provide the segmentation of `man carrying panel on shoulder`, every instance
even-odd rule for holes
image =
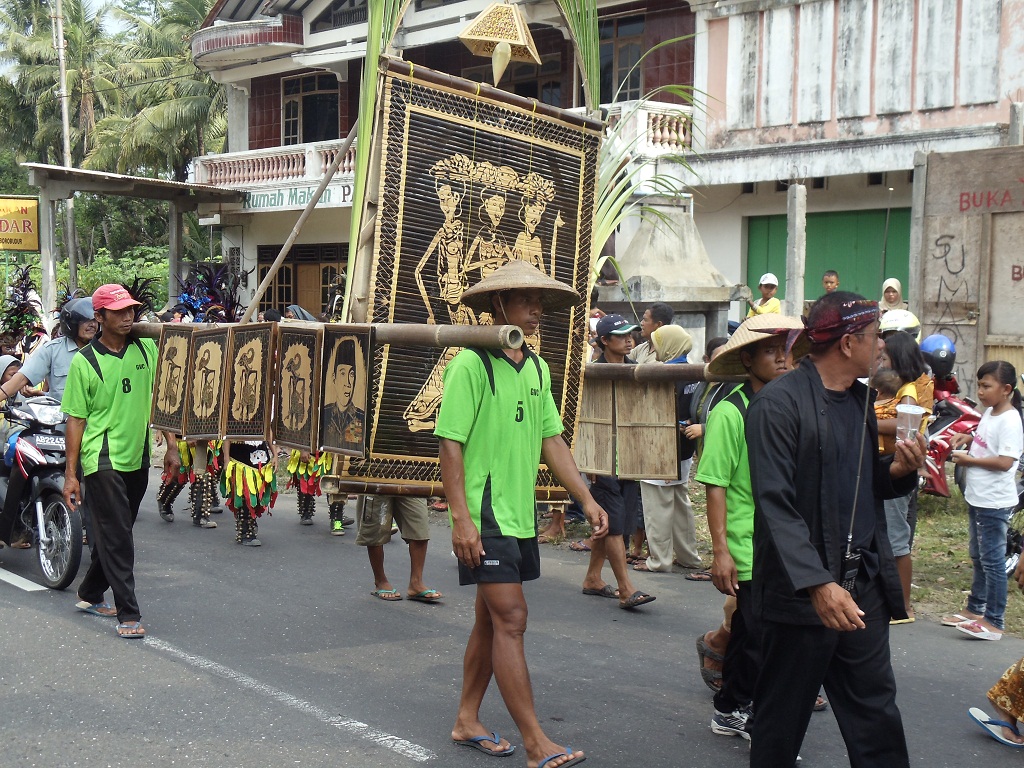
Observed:
[[[524,649],[527,609],[522,583],[540,577],[540,558],[537,540],[535,487],[541,458],[559,482],[579,501],[598,539],[607,534],[607,514],[592,498],[561,435],[563,428],[551,391],[551,377],[546,363],[524,346],[515,350],[463,349],[445,368],[443,395],[435,429],[443,483],[451,517],[453,550],[459,561],[460,585],[477,584],[475,622],[465,651],[462,693],[452,736],[454,742],[493,755],[510,755],[515,748],[480,722],[479,709],[493,675],[506,706],[521,733],[529,765],[562,768],[583,762],[584,753],[553,743],[544,732],[536,714]],[[574,290],[516,259],[501,267],[462,294],[462,303],[478,312],[492,312],[495,324],[518,325],[527,337],[538,333],[543,312],[571,306],[580,299]]]
[[[907,494],[913,487],[926,452],[924,437],[897,443],[895,455],[881,458],[877,450],[877,428],[869,390],[857,379],[870,375],[881,353],[878,304],[855,294],[837,291],[819,298],[805,323],[811,351],[795,370],[766,385],[750,405],[745,429],[755,510],[753,577],[754,606],[762,628],[762,667],[754,692],[756,711],[751,737],[751,768],[776,768],[795,764],[820,685],[824,683],[853,766],[907,767],[909,760],[888,644],[890,618],[906,617],[901,584],[887,534],[883,499]]]
[[[117,633],[121,638],[141,638],[145,634],[135,593],[134,567],[135,553],[132,529],[147,488],[150,449],[149,414],[158,353],[153,340],[132,337],[136,308],[141,305],[122,285],[110,284],[99,287],[91,299],[102,332],[72,359],[61,409],[68,414],[64,502],[73,509],[85,494],[91,510],[97,558],[93,560],[79,588],[80,608],[89,612],[110,615],[102,596],[108,588],[112,591],[118,620]],[[165,474],[177,472],[180,460],[175,442],[168,435]],[[80,487],[77,474],[80,463],[84,478]]]

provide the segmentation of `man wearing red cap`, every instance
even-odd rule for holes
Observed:
[[[85,494],[89,497],[97,558],[92,561],[78,591],[82,609],[96,614],[107,588],[111,588],[118,617],[117,634],[123,638],[140,638],[145,635],[135,594],[133,526],[147,488],[150,445],[148,421],[158,351],[153,341],[130,336],[139,303],[122,285],[110,284],[98,287],[91,300],[102,330],[99,336],[83,348],[71,363],[61,408],[67,415],[67,458],[64,489],[65,503],[74,508],[83,497],[77,474],[81,464]],[[168,439],[164,471],[173,475],[180,461],[174,439]]]

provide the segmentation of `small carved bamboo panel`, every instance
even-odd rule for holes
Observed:
[[[190,355],[193,325],[176,323],[161,326],[159,341],[159,356],[151,412],[151,423],[154,428],[179,435],[183,434],[184,428],[188,384],[192,381],[194,368],[193,359]]]
[[[270,432],[276,368],[279,355],[276,344],[276,322],[230,326],[229,333],[227,376],[222,391],[224,399],[222,406],[220,431],[225,440],[263,440]]]
[[[577,464],[581,471],[599,475],[616,475],[622,479],[676,480],[679,472],[675,386],[673,382],[655,382],[617,381],[585,378],[580,409],[580,421],[576,442],[573,448]]]
[[[277,394],[273,425],[274,437],[280,445],[305,451],[314,452],[319,445],[318,436],[321,394],[322,356],[324,331],[322,324],[295,325],[282,323],[278,333],[278,346],[280,353],[276,389]]]

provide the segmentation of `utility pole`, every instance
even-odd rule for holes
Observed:
[[[73,167],[72,162],[70,142],[69,95],[67,87],[67,74],[65,50],[64,24],[62,0],[55,1],[54,33],[54,45],[57,51],[59,68],[59,95],[61,107],[63,147],[63,165],[68,168]],[[73,194],[65,200],[65,243],[67,247],[69,270],[69,288],[72,292],[77,286],[77,259],[76,234],[74,216],[74,199]],[[50,307],[44,307],[47,311]]]

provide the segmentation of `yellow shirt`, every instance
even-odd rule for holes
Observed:
[[[755,308],[749,309],[746,317],[749,318],[757,315],[771,313],[781,314],[781,303],[778,298],[773,297],[765,301],[758,299],[755,303]]]

